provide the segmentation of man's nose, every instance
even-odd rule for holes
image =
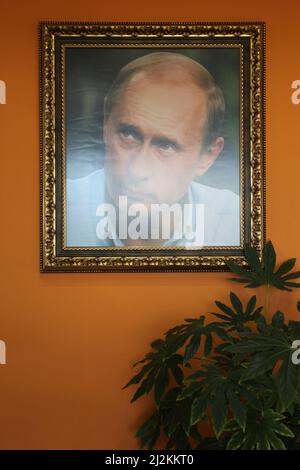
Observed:
[[[151,147],[149,143],[144,142],[134,154],[130,158],[128,171],[131,182],[134,184],[148,179],[151,173],[152,161],[151,151]]]

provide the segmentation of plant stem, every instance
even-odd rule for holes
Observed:
[[[269,311],[270,295],[270,284],[267,284],[266,288],[265,305],[265,311],[266,321],[269,317]]]

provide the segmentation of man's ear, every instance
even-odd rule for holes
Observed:
[[[215,161],[224,148],[224,139],[223,137],[219,137],[204,150],[201,153],[195,174],[197,176],[201,176],[206,173],[206,172]]]

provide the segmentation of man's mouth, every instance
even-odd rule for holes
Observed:
[[[137,202],[141,202],[146,201],[153,200],[153,196],[149,193],[144,193],[131,190],[127,190],[124,193],[128,198],[129,199]]]

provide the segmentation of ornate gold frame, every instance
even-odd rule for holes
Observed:
[[[264,129],[265,97],[264,87],[265,79],[264,63],[265,49],[265,24],[261,22],[251,23],[190,23],[166,24],[154,23],[150,24],[122,23],[115,24],[105,23],[40,23],[40,133],[41,155],[41,272],[147,271],[227,271],[226,260],[233,260],[243,265],[247,265],[243,253],[243,244],[248,241],[261,253],[265,238],[265,133]],[[59,123],[56,115],[57,101],[60,101],[62,117],[64,114],[64,60],[65,48],[76,43],[76,47],[91,47],[91,40],[95,41],[94,47],[109,46],[109,40],[122,41],[117,47],[143,47],[147,41],[147,46],[165,47],[171,39],[176,41],[176,47],[199,47],[199,40],[203,40],[207,47],[241,47],[241,83],[247,80],[247,95],[243,96],[245,87],[241,86],[241,102],[248,101],[249,116],[245,116],[241,104],[241,152],[240,179],[243,204],[241,204],[241,228],[242,242],[240,247],[210,247],[196,254],[195,250],[184,255],[176,248],[165,250],[160,249],[112,248],[67,248],[64,243],[65,211],[65,160],[64,137],[64,117]],[[57,182],[61,178],[62,193],[60,200],[63,214],[62,229],[62,250],[57,247],[57,221],[58,217]],[[57,148],[61,145],[62,165],[58,169]],[[242,63],[247,60],[249,76],[244,77]],[[61,81],[61,95],[57,94],[57,80]],[[248,159],[244,158],[244,148],[247,148]],[[245,132],[249,141],[245,142]]]

